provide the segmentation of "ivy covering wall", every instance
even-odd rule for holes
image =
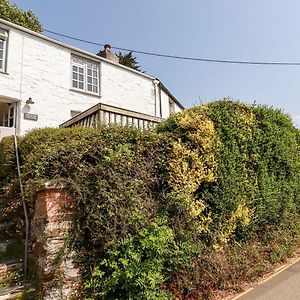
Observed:
[[[50,179],[65,183],[69,192],[77,201],[78,218],[69,239],[77,253],[78,263],[82,266],[84,279],[83,292],[85,299],[209,299],[215,291],[238,289],[242,280],[251,280],[270,269],[274,263],[283,260],[292,253],[299,244],[300,232],[300,177],[299,130],[294,127],[290,118],[279,110],[264,106],[251,106],[241,103],[223,100],[192,108],[174,115],[159,125],[155,131],[142,132],[134,128],[104,127],[99,130],[88,128],[56,129],[44,129],[32,131],[19,141],[25,191],[28,201],[34,201],[36,186]],[[0,169],[0,182],[4,191],[11,192],[16,189],[13,145],[11,139],[5,139],[1,142]]]

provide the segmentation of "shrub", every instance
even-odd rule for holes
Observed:
[[[251,106],[233,101],[223,100],[190,109],[174,115],[159,125],[155,131],[142,131],[127,127],[103,127],[97,130],[89,128],[47,129],[33,131],[20,140],[20,151],[25,192],[28,200],[34,201],[36,187],[42,182],[55,179],[66,184],[68,191],[77,201],[78,216],[71,239],[78,255],[78,261],[83,269],[85,297],[92,299],[207,299],[214,290],[221,289],[238,288],[243,279],[251,280],[266,270],[275,262],[285,259],[299,242],[300,225],[299,210],[299,170],[300,166],[299,145],[299,131],[293,127],[291,119],[279,110],[263,106]],[[3,150],[0,161],[0,181],[3,186],[13,187],[15,170],[13,148],[9,139],[0,143]]]

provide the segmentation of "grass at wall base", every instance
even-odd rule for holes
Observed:
[[[210,299],[216,290],[239,290],[243,281],[251,281],[271,269],[275,262],[283,261],[295,251],[300,242],[299,140],[299,130],[294,127],[289,116],[274,108],[263,106],[254,106],[226,100],[222,100],[183,111],[171,117],[159,125],[155,131],[141,132],[133,128],[104,127],[99,130],[88,128],[58,129],[44,129],[32,131],[19,141],[26,196],[30,204],[34,201],[36,187],[45,181],[55,179],[66,184],[68,191],[77,201],[78,216],[71,238],[72,243],[77,252],[78,263],[82,266],[84,281],[82,292],[85,299]],[[8,138],[1,141],[0,180],[3,191],[18,194],[12,141]]]

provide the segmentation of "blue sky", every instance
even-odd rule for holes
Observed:
[[[235,60],[272,61],[293,61],[300,62],[300,1],[294,0],[187,0],[183,1],[169,0],[111,0],[107,1],[95,0],[11,0],[23,9],[32,9],[39,17],[44,28],[54,31],[101,43],[109,43],[114,46],[145,51],[163,53],[183,56]],[[259,103],[281,108],[292,116],[300,127],[300,66],[264,66],[232,65],[184,61],[147,56],[135,54],[143,70],[161,79],[174,95],[187,107],[206,101],[226,97],[251,103],[255,100]],[[58,39],[93,53],[99,52],[99,47],[61,38]]]

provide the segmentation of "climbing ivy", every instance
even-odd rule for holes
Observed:
[[[238,288],[242,279],[251,280],[269,269],[274,262],[282,260],[291,253],[300,240],[300,179],[299,130],[294,127],[290,118],[279,110],[264,106],[249,105],[225,99],[190,109],[174,115],[159,125],[157,129],[143,132],[129,127],[103,127],[99,129],[83,128],[33,130],[19,141],[23,179],[27,201],[35,201],[35,189],[42,182],[54,179],[65,184],[69,192],[77,201],[78,216],[72,235],[73,246],[77,253],[78,263],[83,267],[83,293],[87,299],[207,299],[216,290]],[[2,140],[0,148],[0,186],[6,190],[14,188],[15,175],[13,147],[10,138]]]

